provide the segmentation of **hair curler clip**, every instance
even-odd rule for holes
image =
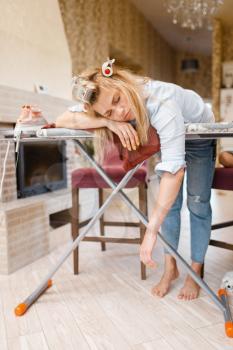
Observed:
[[[84,103],[89,103],[91,99],[94,89],[95,89],[93,85],[88,81],[78,76],[76,76],[72,78],[72,87],[74,94],[76,98]]]
[[[115,61],[115,59],[110,60],[109,57],[106,62],[103,63],[102,68],[102,73],[105,77],[109,77],[113,75],[113,68],[112,66]]]

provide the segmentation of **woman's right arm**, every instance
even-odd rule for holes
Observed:
[[[107,127],[107,119],[102,117],[93,117],[84,112],[76,112],[66,111],[61,115],[57,117],[56,122],[56,127],[60,128],[81,129],[91,129],[96,128]]]
[[[60,128],[79,129],[93,129],[106,127],[118,136],[123,146],[128,148],[129,150],[136,149],[139,144],[139,139],[138,135],[136,131],[130,123],[124,122],[113,121],[103,117],[93,117],[89,115],[85,112],[75,112],[67,111],[61,115],[57,117],[56,122],[56,127]]]

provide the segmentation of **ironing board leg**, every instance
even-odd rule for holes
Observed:
[[[227,311],[227,307],[225,303],[212,291],[205,281],[200,278],[192,269],[177,251],[172,247],[163,237],[158,231],[158,236],[162,242],[162,243],[167,249],[171,254],[174,257],[182,264],[189,274],[195,281],[210,297],[219,309],[225,314]],[[110,187],[114,189],[116,185],[106,174],[103,170],[85,151],[85,149],[82,144],[78,140],[78,147],[80,152],[86,157],[108,184]],[[128,204],[135,214],[144,225],[147,226],[148,220],[145,215],[141,212],[136,207],[124,193],[120,189],[119,194],[126,204]],[[228,332],[227,335],[231,334],[231,332]]]
[[[84,231],[80,234],[66,251],[63,256],[60,257],[56,266],[51,270],[38,287],[34,292],[15,308],[15,314],[18,316],[22,316],[28,309],[52,284],[51,278],[56,272],[68,257],[73,251],[73,250],[77,248],[80,242],[85,236],[95,223],[101,216],[112,200],[125,185],[126,185],[133,175],[141,165],[140,163],[133,169],[128,172],[123,178],[117,186],[114,185],[113,191],[104,203],[99,209],[87,225]]]

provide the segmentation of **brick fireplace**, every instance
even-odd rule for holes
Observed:
[[[66,171],[67,185],[65,188],[25,198],[17,199],[17,183],[15,161],[15,153],[14,144],[11,142],[6,168],[6,174],[3,186],[3,193],[0,205],[0,274],[9,274],[22,267],[49,253],[54,247],[52,238],[53,236],[49,222],[49,215],[71,208],[71,194],[70,187],[72,170],[80,166],[73,141],[66,141]],[[57,116],[65,110],[69,106],[74,102],[49,96],[24,91],[8,87],[0,86],[0,128],[13,128],[20,110],[20,106],[26,102],[32,104],[37,104],[42,108],[44,115],[49,122],[53,122]],[[7,141],[0,141],[0,179],[2,174],[4,158],[7,146]],[[70,237],[61,237],[61,242],[71,238]]]

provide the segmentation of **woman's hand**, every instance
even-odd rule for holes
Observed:
[[[157,231],[156,231],[148,226],[142,243],[140,247],[140,260],[146,265],[152,268],[154,268],[156,265],[152,258],[152,252],[156,242],[157,238]]]
[[[138,135],[136,131],[130,123],[124,122],[113,121],[111,120],[107,120],[107,125],[106,123],[107,128],[111,130],[114,133],[118,135],[123,146],[128,148],[128,150],[136,150],[140,143]]]

